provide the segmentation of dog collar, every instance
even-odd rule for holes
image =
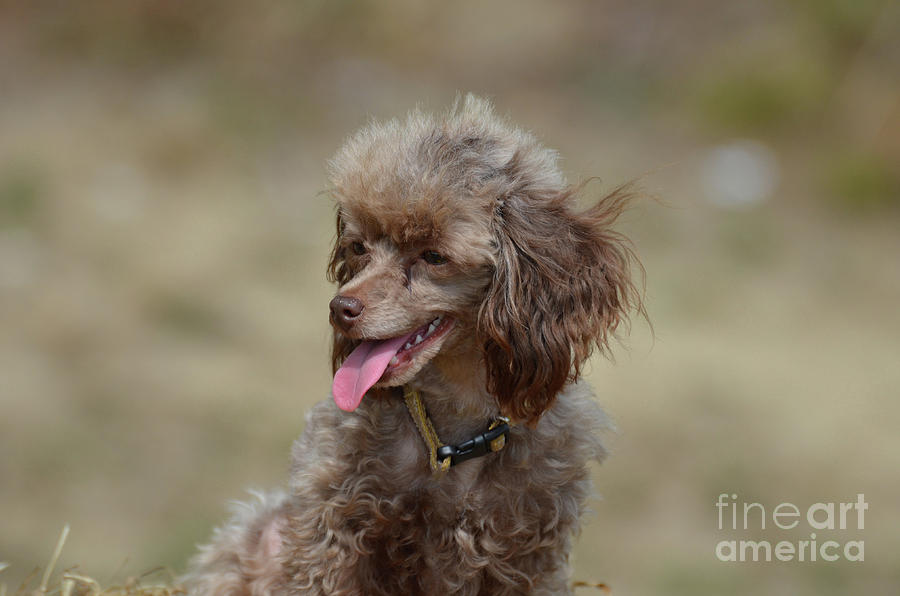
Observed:
[[[490,423],[487,431],[457,445],[446,445],[441,442],[427,413],[419,391],[404,385],[404,402],[428,450],[430,468],[435,475],[442,475],[452,466],[468,460],[501,450],[505,447],[510,429],[509,418],[499,417]]]

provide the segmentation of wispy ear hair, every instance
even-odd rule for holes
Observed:
[[[632,265],[640,266],[627,238],[610,228],[635,195],[631,185],[621,185],[585,211],[577,212],[572,208],[574,196],[582,189],[583,185],[549,196],[536,197],[521,193],[505,197],[495,213],[494,230],[497,249],[495,275],[480,310],[478,328],[486,362],[488,390],[496,396],[504,413],[516,420],[535,423],[552,403],[566,382],[576,379],[595,346],[607,353],[610,340],[621,323],[627,324],[630,311],[644,312],[640,291],[632,280]]]

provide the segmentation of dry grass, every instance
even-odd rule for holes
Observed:
[[[76,572],[76,568],[65,569],[54,578],[54,572],[70,531],[70,527],[67,523],[63,528],[49,561],[43,571],[36,569],[21,582],[15,590],[10,590],[5,583],[0,582],[0,596],[173,596],[187,594],[184,590],[177,585],[171,570],[164,568],[153,569],[137,576],[127,577],[123,583],[105,587],[97,580],[87,575]],[[8,563],[0,562],[0,574],[8,567]],[[160,582],[155,580],[160,575],[167,576],[167,581]],[[32,585],[40,574],[40,580],[36,587]]]
[[[71,527],[67,524],[63,528],[49,561],[43,571],[36,569],[14,590],[10,590],[5,583],[0,582],[0,596],[183,596],[188,593],[177,584],[174,573],[165,566],[152,569],[139,575],[126,578],[124,582],[105,587],[96,579],[84,574],[75,572],[75,568],[64,570],[55,579],[53,574],[69,534]],[[606,584],[592,582],[576,581],[572,583],[575,590],[586,589],[596,590],[608,595],[613,593]],[[0,575],[9,567],[8,563],[0,562]],[[31,587],[39,574],[41,579],[36,587]],[[164,581],[153,581],[160,575],[164,577]]]

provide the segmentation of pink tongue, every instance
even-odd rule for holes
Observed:
[[[358,407],[367,390],[373,386],[383,374],[390,361],[412,334],[381,341],[367,341],[360,344],[346,359],[334,376],[332,391],[335,402],[340,409],[347,411],[353,411]]]

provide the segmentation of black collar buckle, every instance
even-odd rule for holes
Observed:
[[[501,451],[505,447],[510,429],[509,419],[502,417],[494,421],[486,432],[480,434],[469,440],[457,445],[444,445],[438,448],[437,453],[438,460],[450,458],[451,466],[494,452]]]

